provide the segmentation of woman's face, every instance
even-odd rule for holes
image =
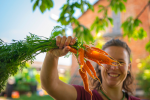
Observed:
[[[127,75],[127,71],[129,70],[130,63],[129,65],[129,56],[127,51],[123,47],[113,46],[109,46],[111,47],[107,47],[104,51],[106,52],[112,57],[120,63],[121,65],[114,66],[112,65],[103,64],[103,67],[99,67],[101,68],[101,72],[103,85],[106,85],[111,87],[122,86],[123,82],[125,79]]]

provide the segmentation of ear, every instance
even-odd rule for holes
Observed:
[[[103,66],[97,65],[99,70],[101,70],[101,67]]]
[[[131,63],[129,63],[128,66],[128,70],[126,70],[130,72],[131,70]]]

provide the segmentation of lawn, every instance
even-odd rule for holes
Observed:
[[[15,100],[55,100],[53,98],[48,95],[41,96],[35,95],[30,96],[32,97],[25,96],[27,95],[21,95],[23,96],[19,96],[21,97],[17,99],[12,99]]]

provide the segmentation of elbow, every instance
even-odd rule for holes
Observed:
[[[40,75],[41,87],[44,91],[45,90],[46,84],[44,83],[47,83]]]
[[[49,89],[53,87],[52,83],[50,82],[52,81],[50,81],[45,78],[40,77],[42,78],[40,78],[41,82],[41,88],[47,92],[48,90],[49,92]]]
[[[44,87],[41,83],[41,87],[44,91],[46,89]]]

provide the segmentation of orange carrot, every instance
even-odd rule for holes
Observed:
[[[86,58],[95,62],[97,61],[94,59],[92,59],[87,56],[84,57]]]
[[[110,55],[104,51],[100,49],[95,47],[91,47],[93,50],[94,48],[94,50],[106,55]]]
[[[81,70],[84,65],[84,49],[83,48],[79,48],[78,51],[79,55],[78,56],[78,61],[80,65],[80,69],[81,67]]]
[[[109,54],[104,51],[98,48],[94,47],[90,47],[87,45],[83,44],[83,45],[86,49],[89,48],[93,49],[95,51],[99,52],[103,54],[107,55]]]
[[[69,51],[75,54],[77,54],[77,50],[69,46],[66,47],[70,50]]]
[[[87,71],[88,75],[89,74],[93,79],[94,77],[91,72],[89,68],[85,62],[84,63],[83,69],[86,71]]]
[[[95,77],[99,80],[99,81],[101,85],[101,82],[99,78],[97,77],[96,72],[94,68],[90,62],[90,60],[89,62],[87,59],[86,64],[93,73]]]
[[[106,63],[106,62],[104,62],[104,61],[100,60],[97,61],[96,59],[94,59],[87,56],[85,56],[87,58],[91,60],[94,61],[101,66],[101,64],[109,64],[110,62],[108,62]],[[70,52],[74,53],[74,54],[77,54],[77,50],[69,46],[68,46],[68,48]],[[92,49],[93,47],[91,48],[88,45],[85,45],[85,44],[83,46],[86,47],[86,49],[90,50],[89,49],[93,51],[93,49]],[[110,59],[108,56],[107,58],[109,58]],[[121,64],[118,62],[117,63],[119,63],[121,65]],[[114,64],[111,64],[114,65]],[[111,58],[113,58],[111,57]],[[112,59],[111,59],[112,60]],[[114,61],[114,60],[113,60]]]
[[[83,70],[85,69],[81,69],[85,72],[80,71],[82,70],[80,69],[79,68],[79,73],[83,81],[84,87],[85,90],[91,95],[91,99],[92,99],[92,95],[93,95],[91,90],[89,88],[87,75],[86,71]]]
[[[114,62],[118,62],[116,61],[111,59],[107,56],[100,53],[89,48],[86,48],[85,51],[85,57],[86,57],[97,60],[102,63],[104,64],[113,65],[112,63]]]
[[[100,49],[95,47],[91,47],[91,48],[100,53],[106,55],[108,55],[110,58],[116,60],[114,58],[109,55],[109,54],[104,51]],[[118,61],[117,63],[120,65],[121,65]],[[102,63],[102,62],[101,61],[101,63]]]
[[[90,48],[90,46],[83,44],[83,47],[88,48]]]
[[[101,63],[104,63],[101,61],[99,61],[95,59],[90,58],[87,56],[84,57],[95,62],[99,65],[102,66]]]

